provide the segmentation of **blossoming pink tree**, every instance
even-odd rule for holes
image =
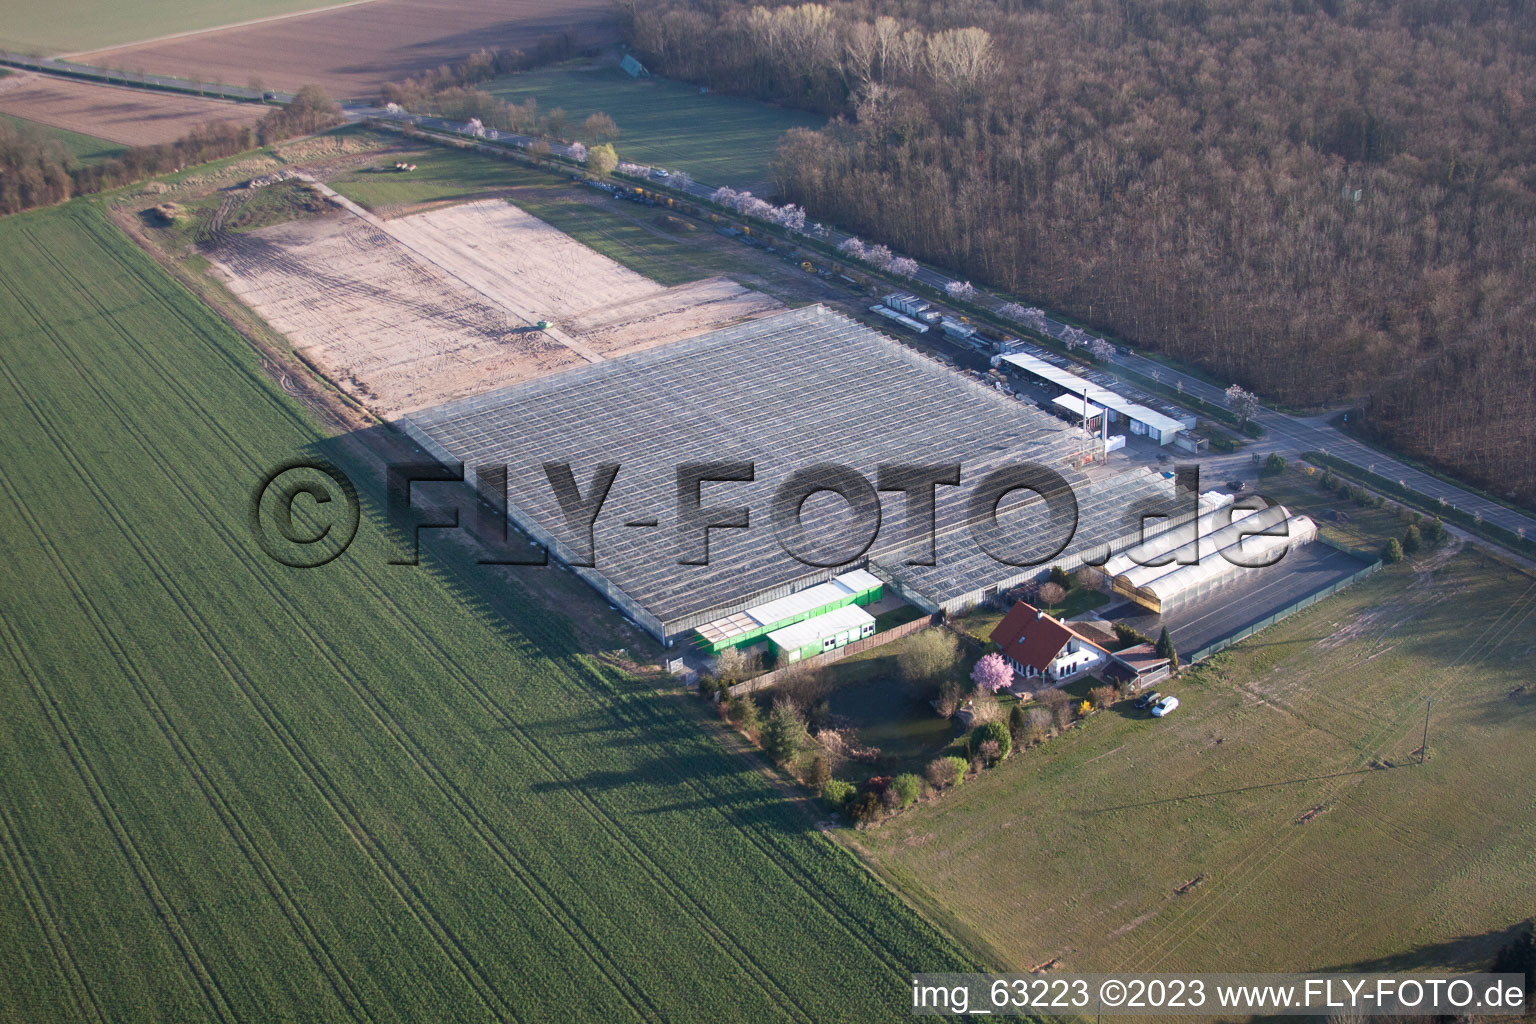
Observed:
[[[980,690],[990,693],[995,693],[1009,686],[1013,679],[1013,672],[1000,653],[992,652],[978,660],[971,674],[971,679]]]

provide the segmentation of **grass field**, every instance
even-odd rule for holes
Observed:
[[[581,201],[572,197],[570,180],[497,158],[429,145],[402,158],[416,164],[418,170],[404,174],[366,169],[349,173],[328,182],[337,192],[382,214],[419,204],[458,201],[499,195],[597,251],[668,287],[724,273],[750,276],[755,270],[748,253],[712,242],[716,237],[702,228],[681,234],[662,228],[663,211],[606,198],[594,190],[583,190]],[[392,152],[380,165],[390,167],[398,156]]]
[[[1536,700],[1528,670],[1536,648],[1536,580],[1475,554],[1441,552],[1384,571],[1209,660],[1162,690],[1180,695],[1182,707],[1165,721],[1117,707],[873,831],[851,837],[879,869],[922,902],[956,915],[955,930],[1021,969],[1059,959],[1062,970],[1280,970],[1482,966],[1536,902],[1536,806],[1526,781],[1536,775]],[[1427,694],[1433,696],[1428,763],[1416,766]]]
[[[120,155],[127,147],[120,144],[7,114],[0,112],[0,121],[23,133],[29,133],[60,142],[81,163],[93,163]]]
[[[507,100],[523,104],[532,97],[544,114],[561,107],[568,113],[569,133],[575,134],[581,120],[597,111],[611,115],[622,134],[614,143],[622,159],[684,170],[702,182],[748,189],[762,195],[771,191],[770,163],[781,135],[792,127],[821,127],[826,119],[810,114],[739,98],[700,93],[699,88],[679,82],[658,80],[635,81],[615,67],[593,70],[546,70],[501,78],[482,87]]]
[[[79,203],[0,220],[0,418],[10,454],[0,466],[0,536],[9,584],[0,600],[0,1012],[2,1020],[875,1020],[902,1014],[910,969],[963,969],[970,961],[820,834],[746,756],[727,751],[695,703],[620,672],[592,651],[604,632],[535,602],[515,571],[460,564],[453,546],[426,539],[423,567],[399,566],[370,497],[382,468],[322,431],[261,369],[252,348],[125,240],[93,206]],[[287,460],[321,455],[350,472],[366,496],[361,529],[348,552],[322,569],[292,570],[267,559],[254,541],[247,510],[261,476]]]
[[[258,0],[242,3],[231,0],[204,0],[193,6],[173,0],[152,0],[131,5],[106,3],[101,0],[60,0],[49,4],[8,4],[4,21],[0,23],[0,48],[26,53],[39,52],[47,54],[78,52],[139,41],[175,33],[192,31],[335,5],[321,0]]]

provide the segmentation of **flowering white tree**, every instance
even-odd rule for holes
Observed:
[[[734,204],[738,194],[735,189],[726,186],[722,186],[714,191],[710,197],[711,201],[728,208],[734,208]]]
[[[588,155],[586,146],[579,142],[573,142],[570,147],[570,155],[573,160],[579,163],[585,163]]]
[[[1017,322],[1024,322],[1027,312],[1026,308],[1020,304],[1015,302],[1007,302],[998,308],[998,314],[1002,317]]]
[[[866,248],[863,258],[866,262],[882,270],[889,269],[894,257],[890,249],[886,246],[878,244]]]
[[[1078,348],[1087,345],[1090,339],[1090,335],[1081,329],[1073,326],[1067,326],[1058,337],[1070,352]]]
[[[671,187],[681,190],[686,190],[692,180],[689,174],[685,171],[677,170],[669,173],[667,179],[667,184]]]
[[[855,237],[849,237],[837,245],[838,252],[852,259],[863,260],[866,252],[864,244]]]
[[[891,273],[907,278],[915,277],[919,269],[919,264],[913,258],[903,257],[893,257],[888,268]]]
[[[1102,338],[1095,337],[1089,342],[1088,349],[1090,354],[1096,361],[1106,362],[1112,359],[1116,353],[1116,349],[1113,344]]]
[[[792,233],[801,233],[805,226],[806,215],[804,209],[794,203],[774,208],[771,217],[772,222]]]
[[[482,122],[479,118],[471,118],[467,123],[466,128],[466,132],[471,135],[477,137],[485,137],[485,129]]]
[[[968,281],[951,281],[945,287],[946,294],[951,298],[957,300],[969,300],[973,298],[975,293],[974,286]]]
[[[1258,410],[1258,401],[1256,395],[1235,384],[1226,390],[1225,396],[1227,406],[1234,414],[1238,416],[1242,425],[1246,424]]]

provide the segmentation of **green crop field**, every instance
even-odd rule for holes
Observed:
[[[534,98],[543,114],[560,107],[568,113],[568,134],[575,135],[582,119],[599,110],[611,116],[622,134],[613,142],[622,159],[686,171],[698,180],[715,185],[729,185],[763,194],[771,191],[770,163],[782,134],[793,127],[821,127],[825,118],[746,99],[701,93],[697,87],[674,81],[633,79],[614,67],[592,70],[546,70],[497,79],[482,88],[512,102],[522,103]]]
[[[0,28],[0,48],[19,52],[51,54],[86,51],[116,46],[171,34],[212,28],[240,22],[330,6],[342,0],[258,0],[242,3],[231,0],[201,0],[195,6],[170,0],[153,0],[131,4],[110,3],[103,0],[58,0],[50,3],[8,4]]]
[[[1476,553],[1438,551],[1378,574],[1216,656],[1160,690],[1180,695],[1182,707],[1161,721],[1122,705],[1110,710],[854,840],[878,868],[919,900],[955,914],[955,930],[1017,968],[1059,960],[1062,970],[1395,970],[1429,966],[1481,969],[1536,903],[1536,808],[1528,781],[1536,775],[1536,693],[1528,670],[1536,650],[1536,579]],[[1428,761],[1417,766],[1427,695],[1432,696]]]
[[[729,750],[697,703],[612,667],[570,600],[558,612],[530,598],[530,572],[465,564],[455,545],[426,536],[421,567],[387,564],[401,550],[372,501],[381,470],[356,439],[330,438],[261,368],[253,349],[117,231],[95,205],[80,202],[0,220],[0,536],[7,575],[0,608],[0,1021],[491,1020],[876,1020],[904,1015],[910,969],[965,969],[971,958],[884,889],[773,785],[754,758]],[[261,477],[291,459],[328,458],[356,479],[365,499],[356,542],[328,566],[293,570],[267,559],[254,539],[248,509]]]
[[[0,112],[0,122],[20,132],[60,142],[78,161],[85,163],[97,162],[122,154],[127,148],[121,144],[44,124]]]

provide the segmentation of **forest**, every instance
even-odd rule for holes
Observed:
[[[1536,498],[1536,107],[1536,6],[1517,0],[970,0],[948,3],[884,0],[760,6],[729,0],[630,0],[629,41],[656,73],[832,115],[827,129],[789,133],[774,170],[784,199],[803,204],[812,215],[1068,314],[1132,343],[1193,364],[1287,407],[1360,409],[1350,424],[1401,451],[1528,504]]]

